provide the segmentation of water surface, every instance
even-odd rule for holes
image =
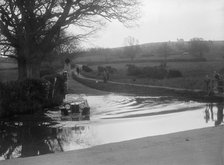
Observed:
[[[50,153],[81,149],[103,144],[123,141],[145,137],[165,134],[201,128],[216,126],[223,124],[223,103],[209,104],[190,101],[182,101],[172,98],[162,97],[129,96],[110,94],[109,95],[95,96],[86,96],[91,110],[90,116],[86,117],[79,116],[75,118],[61,118],[61,114],[60,111],[50,110],[44,115],[49,119],[46,121],[35,121],[31,118],[28,120],[5,122],[0,122],[0,155],[2,160],[11,158],[33,156]]]

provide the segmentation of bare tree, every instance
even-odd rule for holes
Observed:
[[[71,54],[75,52],[76,51],[78,51],[79,47],[78,49],[80,43],[79,41],[81,36],[76,36],[70,35],[66,33],[63,31],[62,33],[61,31],[61,36],[58,40],[58,44],[59,43],[54,49],[58,54]]]
[[[124,40],[126,47],[124,47],[124,53],[131,58],[131,61],[133,61],[138,52],[140,48],[139,47],[139,41],[135,38],[131,36],[128,36],[128,37],[124,39]]]
[[[115,19],[118,20],[127,26],[138,17],[138,8],[139,4],[138,0],[0,0],[0,32],[2,37],[0,42],[6,51],[9,50],[13,53],[5,53],[5,55],[17,59],[19,74],[19,79],[32,78],[39,77],[40,66],[46,55],[54,49],[60,43],[59,40],[61,36],[61,32],[66,29],[69,25],[74,24],[76,27],[89,28],[91,33],[96,29],[97,25],[103,25],[104,22],[99,18],[103,18],[109,20]],[[79,37],[78,33],[76,37]]]
[[[79,42],[79,38],[78,38],[75,36],[67,36],[69,35],[63,32],[62,31],[60,39],[58,41],[59,45],[55,47],[52,51],[45,55],[44,59],[44,63],[46,62],[51,65],[55,63],[53,62],[65,62],[63,61],[67,58],[73,59],[74,58],[80,53],[81,49],[80,49],[81,47]]]

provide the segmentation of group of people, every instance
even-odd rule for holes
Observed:
[[[219,93],[223,93],[224,91],[224,76],[215,71],[212,78],[210,78],[207,74],[205,81],[206,85],[206,89],[208,93],[209,96],[214,94],[216,90]]]
[[[223,112],[224,108],[224,104],[219,102],[220,103],[213,104],[215,103],[210,103],[206,105],[205,114],[204,118],[207,124],[210,121],[214,122],[214,125],[217,126],[223,123],[224,122],[223,120],[224,116]]]

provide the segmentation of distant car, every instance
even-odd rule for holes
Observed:
[[[189,55],[189,52],[183,52],[183,55]]]

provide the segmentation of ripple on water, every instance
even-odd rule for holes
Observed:
[[[223,124],[223,103],[212,104],[208,104],[190,101],[188,102],[182,101],[172,98],[164,97],[130,96],[126,96],[111,94],[110,95],[94,96],[85,96],[91,108],[91,113],[90,118],[86,119],[79,118],[77,121],[61,121],[60,115],[60,111],[49,111],[45,114],[52,119],[53,123],[44,123],[38,124],[34,122],[28,123],[22,122],[24,121],[5,124],[1,123],[0,135],[0,160],[8,159],[18,157],[23,157],[73,150],[81,149],[103,144],[117,142],[139,138],[164,134],[213,126]]]
[[[91,107],[92,111],[92,116],[99,118],[117,118],[134,117],[154,115],[164,114],[184,111],[197,109],[204,106],[205,105],[200,103],[194,102],[184,102],[169,98],[165,99],[163,98],[165,97],[149,97],[143,96],[145,97],[135,96],[121,96],[110,94],[112,95],[102,96],[90,96],[88,97],[88,101]]]

